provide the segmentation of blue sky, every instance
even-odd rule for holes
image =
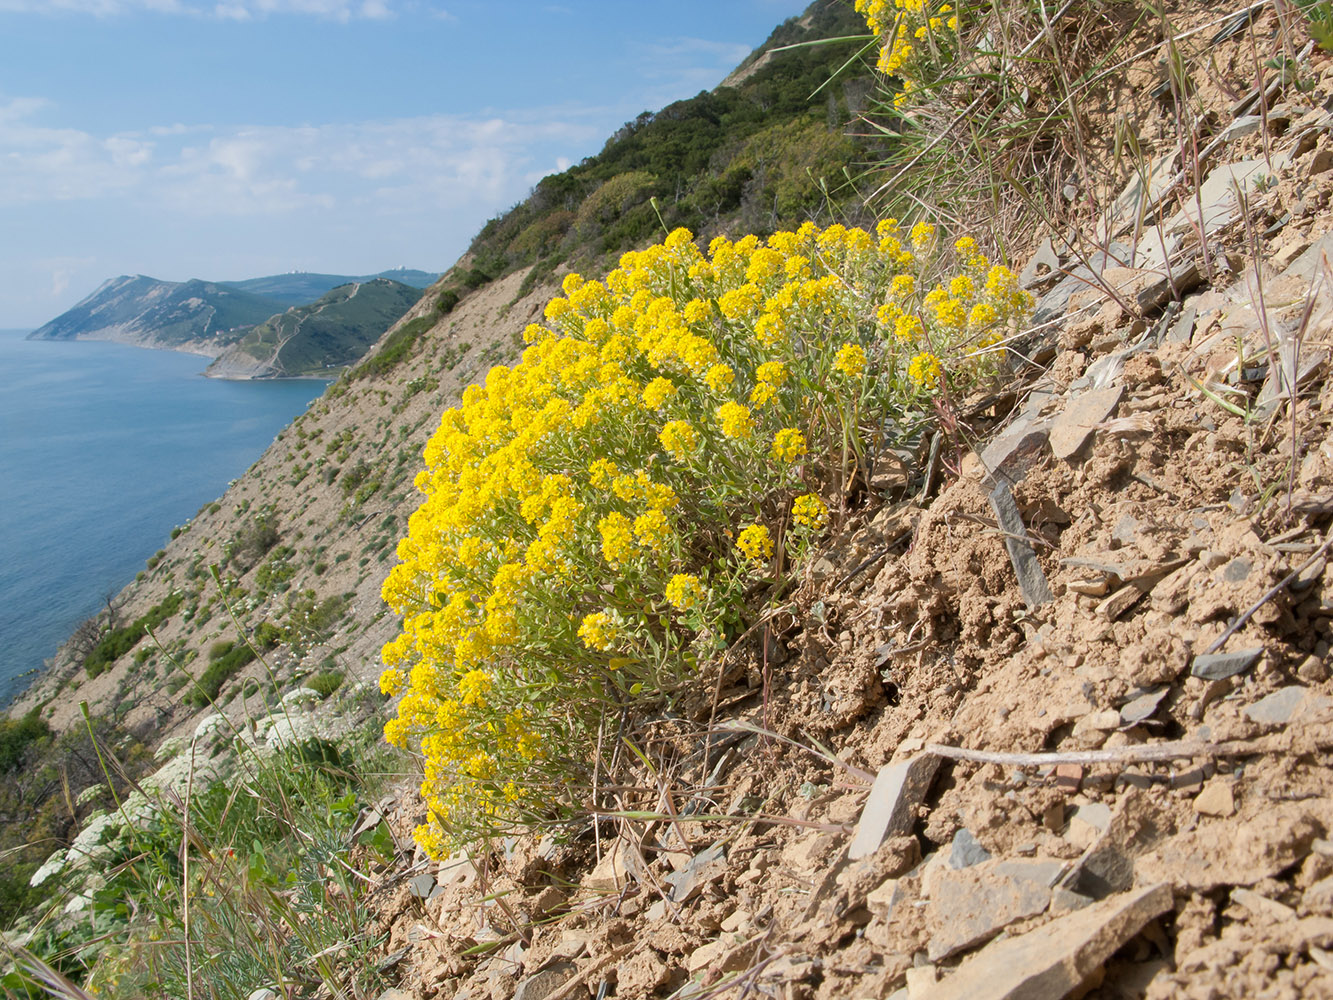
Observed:
[[[165,279],[240,279],[293,269],[364,274],[399,265],[441,271],[455,260],[484,221],[521,199],[537,179],[598,151],[616,127],[638,114],[714,86],[781,21],[804,10],[807,0],[567,0],[563,3],[467,0],[0,0],[0,327],[40,326],[118,273],[142,273]]]

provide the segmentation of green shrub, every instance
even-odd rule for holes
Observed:
[[[180,607],[184,596],[179,593],[174,593],[155,606],[147,613],[129,625],[112,630],[105,634],[84,662],[84,670],[90,678],[98,676],[120,657],[132,650],[149,630],[156,629]]]
[[[340,687],[344,679],[344,674],[340,671],[318,673],[304,681],[303,686],[315,691],[321,695],[325,699]]]
[[[256,654],[248,643],[226,643],[226,649],[219,655],[215,655],[220,644],[215,644],[210,650],[210,665],[198,679],[196,686],[185,698],[187,703],[197,708],[201,708],[216,700],[218,694],[223,684],[242,668],[256,658]]]
[[[33,744],[50,739],[52,732],[51,728],[37,713],[35,709],[18,719],[0,719],[0,773],[12,771],[21,764],[27,751]]]

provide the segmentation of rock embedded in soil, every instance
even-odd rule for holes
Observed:
[[[1053,601],[1053,595],[1033,549],[1027,540],[1027,530],[1008,484],[1001,481],[991,492],[988,498],[1004,536],[1004,543],[1017,577],[1024,600],[1030,610]]]
[[[990,859],[992,855],[980,843],[972,833],[964,828],[957,831],[952,842],[948,862],[950,867],[954,869],[962,869],[979,864]]]
[[[513,994],[513,1000],[545,1000],[568,982],[575,973],[575,967],[569,963],[557,963],[521,980]]]
[[[1214,780],[1207,785],[1193,801],[1192,806],[1195,812],[1204,815],[1226,818],[1234,815],[1236,810],[1233,791],[1229,782],[1222,780]]]
[[[1313,841],[1324,832],[1324,825],[1333,815],[1333,801],[1321,799],[1304,802],[1274,803],[1246,823],[1232,822],[1225,836],[1219,836],[1216,828],[1205,824],[1194,830],[1178,834],[1132,862],[1135,881],[1168,881],[1182,890],[1209,892],[1223,885],[1248,886],[1276,875],[1300,861],[1311,852]]]
[[[1168,885],[1159,884],[1112,897],[1071,913],[1027,933],[995,943],[965,961],[958,970],[921,995],[923,1000],[1059,1000],[1072,992],[1098,972],[1109,957],[1138,934],[1149,922],[1172,908],[1172,893]]]
[[[1190,672],[1192,676],[1208,680],[1219,680],[1240,674],[1251,668],[1264,652],[1263,646],[1234,652],[1220,652],[1196,655],[1193,659]]]
[[[1267,725],[1284,725],[1318,713],[1330,705],[1329,698],[1314,695],[1308,687],[1293,685],[1278,690],[1245,709],[1245,714],[1251,721]]]
[[[887,765],[880,769],[865,804],[847,855],[850,861],[860,860],[874,853],[886,837],[905,835],[910,832],[917,819],[917,808],[926,796],[939,764],[939,758],[929,753],[920,753],[907,760]]]
[[[1083,448],[1096,429],[1114,410],[1123,395],[1123,387],[1116,386],[1107,388],[1082,392],[1075,395],[1063,411],[1054,418],[1049,437],[1053,455],[1062,460],[1069,460]]]
[[[998,861],[987,862],[957,871],[943,870],[936,875],[926,915],[933,932],[926,952],[931,961],[938,961],[991,938],[1010,923],[1043,913],[1051,901],[1050,886],[1064,868],[1059,861],[1027,860]]]

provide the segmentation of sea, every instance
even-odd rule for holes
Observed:
[[[222,381],[201,377],[207,358],[111,343],[26,341],[26,330],[0,330],[0,706],[21,692],[79,623],[102,608],[106,597],[119,591],[169,539],[171,531],[215,499],[262,454],[278,432],[323,392],[327,382],[308,380]]]

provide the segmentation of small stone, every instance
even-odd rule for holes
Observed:
[[[1079,806],[1071,816],[1071,823],[1075,821],[1085,824],[1099,835],[1104,833],[1109,829],[1112,819],[1112,813],[1109,807],[1103,803],[1095,802]]]
[[[513,994],[513,1000],[543,1000],[558,990],[574,976],[575,966],[570,963],[561,962],[543,969],[520,981]]]
[[[274,990],[267,988],[260,988],[253,991],[248,995],[247,1000],[277,1000],[277,994]]]
[[[1191,667],[1191,675],[1208,680],[1219,680],[1240,674],[1251,668],[1258,660],[1265,650],[1262,646],[1234,652],[1218,652],[1194,656]]]
[[[1280,725],[1289,723],[1301,717],[1314,713],[1328,705],[1329,699],[1319,696],[1313,695],[1308,688],[1300,685],[1292,685],[1278,690],[1245,709],[1245,715],[1254,722],[1271,725]]]
[[[1090,713],[1079,720],[1074,727],[1072,735],[1079,737],[1098,732],[1105,733],[1117,729],[1121,724],[1121,716],[1119,712],[1111,709]]]
[[[533,901],[532,906],[533,913],[543,916],[564,908],[568,901],[566,893],[556,886],[546,886]]]
[[[721,924],[721,929],[725,932],[732,933],[748,926],[753,916],[746,910],[738,908],[726,917]]]
[[[1317,150],[1311,159],[1307,172],[1310,177],[1326,172],[1333,167],[1333,150],[1324,147]]]
[[[1118,404],[1123,393],[1123,387],[1115,387],[1083,392],[1074,397],[1062,412],[1053,419],[1049,436],[1052,452],[1059,459],[1068,460],[1078,453],[1086,444],[1098,425],[1105,421]]]
[[[1156,711],[1169,689],[1164,687],[1156,691],[1148,693],[1132,700],[1120,709],[1120,723],[1127,726],[1136,724],[1150,718]]]
[[[1314,655],[1306,657],[1297,670],[1297,676],[1302,680],[1312,684],[1324,682],[1330,677],[1329,669],[1323,659]]]
[[[674,886],[671,896],[672,903],[681,904],[687,902],[700,892],[705,886],[721,877],[726,870],[724,845],[717,843],[696,855],[681,871],[666,875],[662,880]]]
[[[862,811],[855,834],[848,849],[847,859],[854,861],[867,857],[877,850],[886,837],[909,834],[917,819],[917,808],[924,799],[938,767],[939,758],[929,753],[922,753],[900,762],[887,765],[880,769]]]
[[[979,455],[990,481],[1015,483],[1021,480],[1030,466],[1034,463],[1043,450],[1048,438],[1048,421],[1021,416],[985,447]]]
[[[1047,236],[1019,275],[1020,287],[1031,288],[1046,280],[1058,277],[1060,265],[1060,258],[1053,245],[1051,238]]]
[[[1050,832],[1057,834],[1064,828],[1064,804],[1060,802],[1055,802],[1044,810],[1042,814],[1042,825]]]
[[[939,980],[937,967],[933,965],[925,965],[908,969],[906,973],[906,994],[909,1000],[916,1000],[924,995],[928,989],[936,985]]]
[[[952,841],[948,862],[950,867],[956,870],[970,867],[991,859],[991,855],[969,831],[964,828],[958,830]]]
[[[436,886],[436,879],[431,873],[422,873],[412,878],[408,884],[410,894],[419,899],[429,899]]]
[[[1009,485],[1005,482],[999,482],[990,493],[988,498],[1004,536],[1004,543],[1017,577],[1024,600],[1030,610],[1053,601],[1053,595],[1033,549],[1027,540],[1027,529],[1018,509]]]
[[[705,970],[722,956],[726,947],[724,943],[719,940],[714,940],[694,950],[687,960],[687,968],[692,976]]]
[[[1049,910],[1053,914],[1058,914],[1070,912],[1084,908],[1094,902],[1092,898],[1062,887],[1057,886],[1053,891]]]
[[[1079,789],[1083,776],[1083,766],[1076,764],[1061,764],[1056,766],[1053,772],[1056,786],[1068,791],[1075,792]]]
[[[1295,920],[1297,914],[1292,908],[1259,893],[1241,886],[1232,890],[1230,894],[1232,901],[1241,905],[1255,914],[1277,922]]]
[[[1218,817],[1231,817],[1236,811],[1233,791],[1230,783],[1222,780],[1215,780],[1208,783],[1193,802],[1193,810],[1199,814]]]
[[[1115,621],[1144,595],[1145,591],[1136,584],[1128,584],[1109,596],[1099,603],[1096,609],[1096,613],[1109,621]]]
[[[1110,590],[1109,579],[1103,578],[1076,580],[1067,584],[1067,589],[1086,596],[1099,597],[1105,596]]]

